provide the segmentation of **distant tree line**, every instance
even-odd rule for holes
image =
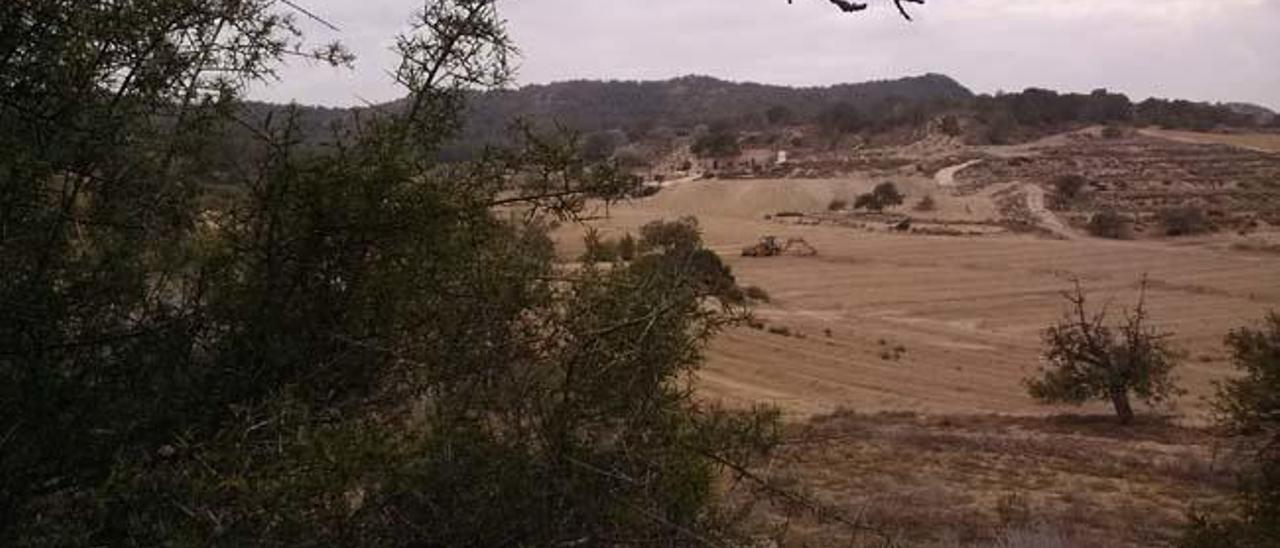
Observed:
[[[793,146],[778,139],[778,130],[799,126],[813,127],[828,144],[853,135],[872,137],[904,130],[919,130],[938,120],[945,135],[963,138],[972,144],[1002,144],[1019,142],[1084,125],[1107,125],[1116,136],[1115,127],[1129,125],[1205,131],[1220,127],[1280,127],[1280,117],[1269,116],[1258,106],[1213,104],[1154,98],[1135,103],[1125,95],[1101,89],[1083,95],[1030,87],[1020,92],[976,95],[946,76],[933,74],[918,77],[817,88],[799,88],[728,82],[698,75],[656,82],[574,81],[484,93],[472,92],[465,123],[458,139],[440,148],[441,160],[473,158],[487,146],[509,144],[514,121],[523,120],[540,129],[566,128],[581,132],[591,159],[607,158],[621,150],[631,157],[657,154],[679,137],[703,138],[699,147],[713,157],[736,153],[728,138],[764,134],[762,145]],[[334,125],[402,108],[403,101],[351,110],[301,107],[297,123],[304,142],[323,143],[334,139]],[[246,106],[250,119],[261,120],[282,108],[259,103]]]
[[[1041,88],[1028,88],[1022,92],[976,97],[971,103],[970,109],[978,122],[985,126],[985,140],[997,144],[1012,142],[1081,124],[1115,124],[1158,127],[1168,129],[1207,131],[1221,126],[1234,127],[1260,126],[1258,117],[1239,112],[1227,106],[1187,101],[1151,98],[1135,104],[1125,95],[1099,89],[1087,94],[1062,94]]]

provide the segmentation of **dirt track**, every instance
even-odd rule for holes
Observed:
[[[967,162],[940,170],[935,176],[935,180],[940,187],[945,188],[952,188],[956,186],[955,175],[961,171],[982,162],[982,160],[972,160]]]
[[[1076,234],[1046,207],[1044,190],[1038,185],[1028,184],[1023,186],[1026,198],[1026,204],[1029,211],[1037,220],[1038,226],[1064,239],[1076,239]]]

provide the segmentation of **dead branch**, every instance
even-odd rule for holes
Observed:
[[[870,5],[863,2],[854,2],[846,0],[826,0],[830,3],[834,5],[843,12],[848,13],[866,10]],[[912,18],[904,6],[904,2],[923,5],[926,0],[893,0],[894,4],[902,17],[911,22]],[[792,4],[794,0],[788,0],[788,4]]]

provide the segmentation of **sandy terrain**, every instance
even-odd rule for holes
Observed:
[[[789,327],[794,336],[776,335],[743,327],[726,332],[715,341],[700,380],[706,396],[732,404],[774,403],[797,418],[848,407],[862,411],[907,410],[926,413],[970,413],[1047,414],[1064,410],[1035,405],[1020,382],[1038,366],[1039,332],[1062,312],[1061,292],[1078,276],[1099,301],[1116,298],[1116,305],[1132,303],[1142,273],[1151,275],[1150,309],[1190,356],[1180,374],[1190,394],[1180,400],[1178,411],[1200,418],[1213,381],[1230,371],[1221,342],[1228,329],[1259,319],[1268,309],[1280,307],[1280,254],[1234,252],[1217,239],[1123,242],[1084,238],[1068,241],[1009,234],[983,237],[927,236],[871,232],[826,224],[811,226],[763,219],[779,211],[822,212],[832,198],[851,200],[879,180],[855,179],[697,181],[675,185],[650,198],[613,206],[610,218],[594,222],[606,235],[620,235],[654,219],[698,215],[708,244],[726,259],[743,285],[761,285],[774,300],[756,312],[768,325]],[[982,195],[955,198],[929,177],[895,179],[911,204],[930,193],[940,201],[940,214],[980,221],[994,209]],[[821,251],[817,257],[739,258],[738,251],[764,234],[804,237]],[[563,255],[574,258],[581,250],[581,228],[569,226],[559,233]]]

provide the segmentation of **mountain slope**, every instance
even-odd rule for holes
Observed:
[[[1234,102],[1221,105],[1235,113],[1253,117],[1256,123],[1263,124],[1271,123],[1277,117],[1277,113],[1265,107],[1250,103]]]

